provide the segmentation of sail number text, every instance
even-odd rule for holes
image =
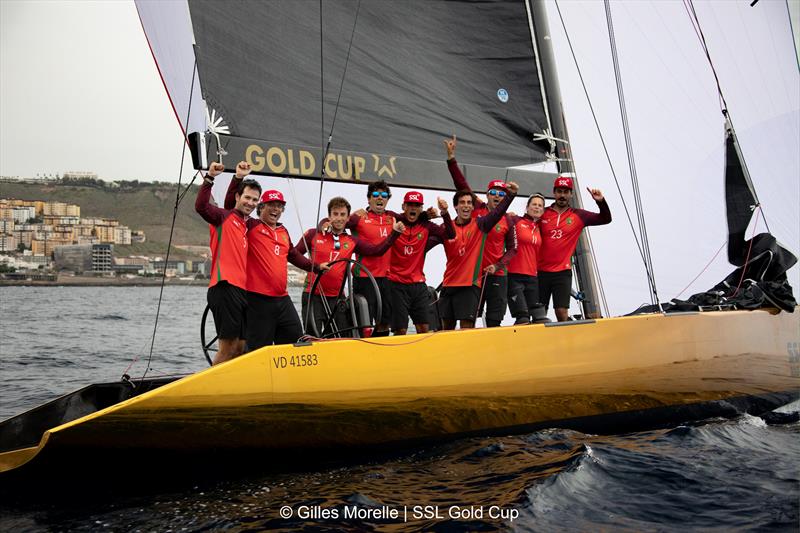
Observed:
[[[273,357],[273,363],[275,368],[278,369],[290,367],[310,367],[319,365],[319,359],[317,354],[302,354],[288,357],[284,356]]]

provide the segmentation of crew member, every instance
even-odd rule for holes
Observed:
[[[488,273],[483,291],[483,298],[480,306],[486,305],[486,326],[491,327],[499,326],[506,314],[508,286],[506,266],[517,251],[517,238],[514,225],[509,219],[508,215],[504,215],[495,225],[492,231],[486,237],[480,271]],[[487,184],[486,203],[476,197],[472,217],[484,216],[499,205],[508,192],[505,181],[494,179]],[[444,141],[447,153],[447,164],[456,190],[472,191],[457,163],[455,157],[457,141],[455,134],[453,137]]]
[[[245,319],[248,245],[247,234],[247,219],[257,204],[262,187],[254,180],[242,180],[250,171],[247,162],[240,162],[236,168],[236,176],[241,180],[234,195],[234,208],[223,209],[211,204],[211,194],[214,178],[224,171],[224,165],[215,162],[211,164],[196,199],[195,209],[210,226],[210,245],[212,253],[212,267],[207,300],[213,316],[219,341],[219,349],[214,357],[213,365],[224,362],[243,354],[245,344]]]
[[[341,197],[335,197],[328,202],[328,213],[329,231],[319,232],[315,229],[308,230],[297,245],[296,250],[302,254],[309,252],[309,247],[313,252],[315,262],[331,263],[340,259],[349,259],[355,254],[366,256],[380,256],[386,253],[405,228],[401,222],[394,221],[390,234],[377,244],[348,235],[345,227],[350,217],[351,206],[347,200]],[[321,279],[317,291],[310,299],[313,306],[316,329],[322,336],[348,329],[350,321],[339,298],[348,264],[342,262],[334,265]],[[307,332],[312,330],[308,306],[311,288],[316,278],[316,274],[310,274],[307,279],[302,302],[302,313]],[[326,324],[326,308],[333,313],[333,322]]]
[[[276,190],[264,191],[257,208],[258,219],[252,217],[247,220],[248,232],[246,341],[248,350],[254,350],[266,345],[295,343],[303,334],[302,325],[287,290],[288,284],[288,262],[306,271],[313,269],[311,261],[295,250],[287,230],[279,221],[285,210],[286,203],[282,193]],[[225,202],[226,208],[233,199],[233,194],[237,187],[237,178],[230,183]],[[322,264],[318,268],[325,270],[328,265]]]
[[[557,321],[565,321],[569,319],[568,310],[572,278],[571,259],[583,228],[587,226],[605,225],[611,222],[612,218],[608,205],[599,189],[586,188],[599,207],[599,214],[569,206],[573,196],[573,179],[566,176],[559,176],[555,181],[553,190],[555,202],[546,208],[541,218],[542,245],[538,262],[540,300],[547,307],[552,294]]]
[[[390,267],[388,278],[391,282],[392,308],[391,328],[395,335],[403,335],[407,334],[409,315],[418,333],[429,332],[430,322],[430,307],[432,303],[423,270],[426,252],[429,242],[437,239],[442,242],[455,237],[455,230],[448,212],[448,203],[439,197],[438,204],[444,224],[438,225],[427,220],[421,220],[420,216],[423,212],[423,194],[416,191],[406,193],[402,206],[403,212],[399,219],[405,224],[405,229],[392,245]],[[434,209],[433,216],[438,216]]]
[[[525,216],[519,217],[511,217],[515,225],[518,242],[517,252],[508,265],[508,305],[516,324],[529,324],[532,318],[537,322],[546,321],[544,308],[539,301],[539,286],[537,276],[537,257],[542,242],[539,224],[539,220],[543,213],[545,204],[544,197],[538,193],[533,195],[528,199]]]
[[[459,191],[455,193],[453,200],[457,215],[454,223],[455,237],[444,242],[447,261],[440,296],[439,310],[443,329],[450,330],[455,329],[456,322],[460,321],[461,329],[473,328],[480,298],[480,289],[483,279],[480,268],[485,242],[489,234],[505,214],[518,189],[516,183],[509,183],[507,188],[511,191],[499,205],[487,214],[473,218],[474,204],[477,197],[470,191]]]

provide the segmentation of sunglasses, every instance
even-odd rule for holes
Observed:
[[[504,197],[506,196],[506,192],[501,190],[492,189],[487,192],[487,194],[494,196]]]
[[[372,198],[376,198],[380,197],[386,199],[390,197],[389,193],[385,191],[373,191],[371,194]]]

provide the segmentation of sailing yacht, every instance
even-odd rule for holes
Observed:
[[[91,385],[0,424],[0,480],[28,481],[69,468],[110,464],[123,453],[128,463],[177,465],[213,450],[236,450],[226,456],[231,462],[252,452],[311,450],[318,454],[369,447],[401,446],[463,436],[517,432],[556,426],[592,431],[616,431],[708,416],[761,413],[798,398],[800,322],[793,306],[768,298],[753,310],[725,302],[688,301],[689,308],[669,313],[653,293],[652,308],[633,316],[605,317],[589,240],[584,240],[574,264],[584,292],[581,321],[432,333],[401,337],[318,340],[264,348],[190,376]],[[459,126],[459,160],[468,179],[496,175],[519,183],[523,193],[550,190],[554,173],[518,167],[549,162],[560,172],[575,172],[543,1],[474,2],[353,0],[337,2],[283,1],[235,4],[206,1],[137,4],[142,24],[198,170],[219,159],[230,169],[241,159],[250,162],[256,174],[347,183],[385,179],[393,185],[446,190],[451,185],[441,152],[441,138]],[[727,179],[730,183],[728,255],[735,269],[716,292],[737,293],[745,279],[783,283],[793,256],[776,242],[745,233],[758,204],[731,121],[720,120],[720,130],[727,130]],[[653,290],[653,266],[643,261]]]

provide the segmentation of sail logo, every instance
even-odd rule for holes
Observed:
[[[499,101],[503,103],[507,103],[509,99],[509,95],[508,91],[504,88],[500,88],[497,92],[497,97]]]
[[[396,174],[396,170],[395,165],[396,157],[392,156],[388,158],[388,164],[381,165],[381,157],[373,153],[372,155],[374,162],[374,171],[378,177],[382,177],[385,173],[390,178],[394,178]]]

